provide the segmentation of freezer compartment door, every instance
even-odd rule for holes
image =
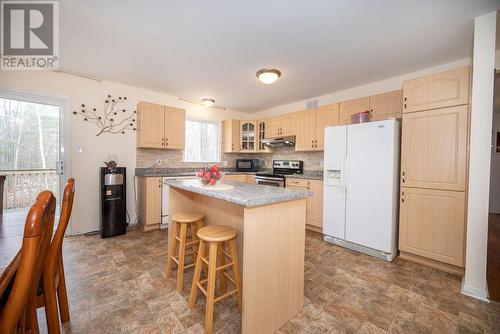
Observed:
[[[323,234],[341,239],[345,239],[345,198],[344,194],[339,187],[325,184],[323,188]]]
[[[397,210],[394,209],[398,202],[398,194],[395,190],[398,180],[398,165],[396,161],[399,137],[398,124],[395,120],[387,120],[353,125],[349,126],[347,137],[347,153],[346,168],[347,172],[346,189],[346,240],[361,245],[389,253],[395,252],[397,220]]]

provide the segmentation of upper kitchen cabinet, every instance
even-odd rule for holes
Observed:
[[[334,126],[339,124],[339,104],[332,104],[323,106],[317,108],[315,114],[315,130],[316,150],[324,150],[324,129],[329,126]]]
[[[291,114],[287,114],[280,117],[281,127],[281,134],[279,135],[286,136],[291,136],[296,134],[297,126],[297,113],[289,113]]]
[[[138,103],[137,108],[138,115],[137,116],[137,147],[142,148],[165,148],[164,143],[164,127],[165,121],[164,116],[164,106],[152,103],[142,101]]]
[[[255,121],[241,120],[240,123],[240,149],[239,147],[240,152],[245,152],[249,151],[251,152],[255,152],[257,147],[256,137],[257,129],[257,122]]]
[[[185,111],[182,109],[160,105],[142,101],[137,106],[138,117],[137,142],[137,148],[152,148],[175,149],[184,149],[185,133]]]
[[[185,145],[185,110],[168,106],[166,106],[165,109],[164,123],[165,135],[165,148],[170,149],[184,149]]]
[[[359,112],[370,110],[370,97],[364,97],[360,98],[343,102],[340,103],[340,112],[339,110],[340,115],[339,124],[344,125],[351,124],[351,116]]]
[[[413,113],[403,113],[402,132],[401,169],[401,186],[412,187],[465,191],[466,183],[467,148],[467,130],[468,106],[465,105]]]
[[[370,110],[372,114],[372,120],[376,121],[380,120],[384,120],[390,118],[401,118],[402,114],[402,109],[403,105],[402,100],[402,90],[397,90],[386,93],[370,96],[369,100],[370,104]]]
[[[339,108],[338,104],[332,104],[330,105],[322,106],[316,109],[310,109],[296,113],[297,115],[297,123],[301,125],[297,127],[296,134],[296,142],[295,151],[320,151],[324,149],[324,127],[338,125],[339,112]]]
[[[403,82],[403,111],[404,113],[467,104],[469,100],[469,66],[463,67],[407,81]]]
[[[265,134],[266,138],[271,138],[283,136],[291,136],[296,134],[297,126],[297,113],[291,113],[285,115],[269,118],[265,120],[266,126],[266,130]]]
[[[239,152],[240,138],[240,120],[229,119],[224,121],[224,153],[232,153]]]
[[[315,149],[315,139],[316,135],[315,128],[315,109],[308,109],[303,111],[297,112],[297,120],[300,125],[297,130],[296,134],[295,151],[311,151]]]
[[[279,116],[278,117],[274,117],[270,118],[264,120],[266,128],[265,131],[265,138],[272,138],[280,136],[281,128],[281,120]]]

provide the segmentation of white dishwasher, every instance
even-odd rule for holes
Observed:
[[[161,224],[160,228],[167,228],[168,226],[169,212],[169,186],[165,184],[166,179],[167,180],[171,180],[190,179],[197,179],[197,178],[194,174],[193,176],[163,177],[162,195],[161,216],[162,216],[161,220]]]

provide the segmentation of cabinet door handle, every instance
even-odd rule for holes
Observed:
[[[405,173],[403,170],[402,175],[402,183],[405,183],[406,179]]]
[[[402,192],[401,197],[401,202],[404,203],[405,201],[405,192]]]
[[[162,140],[162,146],[165,146],[165,141],[163,137]]]
[[[406,109],[407,108],[407,104],[408,98],[406,97],[404,97],[404,108]]]

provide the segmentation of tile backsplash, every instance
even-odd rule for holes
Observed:
[[[280,159],[304,160],[304,170],[319,170],[323,169],[323,152],[295,152],[294,147],[285,147],[276,149],[274,153],[258,154],[231,153],[231,154],[221,153],[222,166],[227,167],[234,167],[236,159],[240,158],[253,159],[260,159],[262,168],[272,168],[272,161]],[[205,163],[197,163],[183,162],[183,150],[145,149],[137,149],[137,168],[148,168],[152,167],[169,168],[192,167],[194,168],[203,166]],[[158,158],[162,161],[161,165],[155,167],[155,162]]]

